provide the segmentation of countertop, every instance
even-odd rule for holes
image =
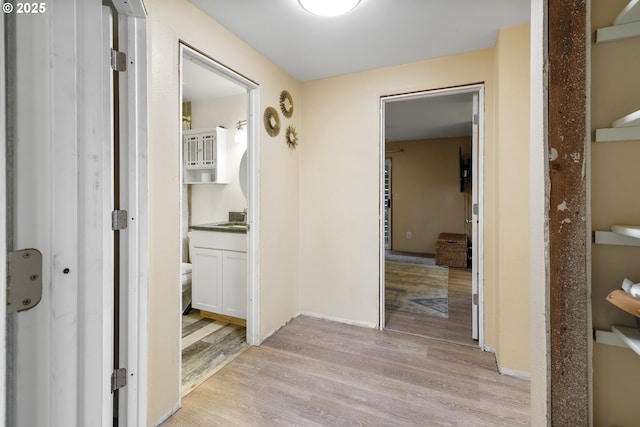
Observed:
[[[190,226],[191,230],[211,231],[222,232],[247,234],[247,224],[243,222],[235,222],[224,221],[220,222],[217,222]]]

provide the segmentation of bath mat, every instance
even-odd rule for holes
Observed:
[[[444,318],[448,318],[448,268],[440,266],[435,266],[424,264],[418,264],[390,261],[385,261],[385,309],[393,310]]]

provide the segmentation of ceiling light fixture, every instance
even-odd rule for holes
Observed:
[[[360,0],[298,0],[301,7],[310,13],[321,16],[336,16],[344,14],[356,7],[360,2]]]

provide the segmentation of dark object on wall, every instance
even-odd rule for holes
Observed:
[[[467,252],[467,237],[465,234],[445,233],[440,233],[436,241],[436,252],[435,263],[438,265],[445,265],[449,267],[467,268],[468,263]]]
[[[459,153],[459,164],[460,186],[460,192],[465,192],[468,188],[470,191],[471,185],[471,156],[466,162],[462,152],[462,148],[460,146]]]

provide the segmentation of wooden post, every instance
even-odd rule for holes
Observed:
[[[548,48],[549,68],[549,170],[551,183],[549,223],[550,267],[551,389],[550,402],[550,424],[554,426],[590,426],[590,410],[590,302],[588,290],[588,228],[587,180],[589,135],[587,129],[587,112],[588,104],[587,81],[588,17],[586,0],[549,0],[549,44]]]

